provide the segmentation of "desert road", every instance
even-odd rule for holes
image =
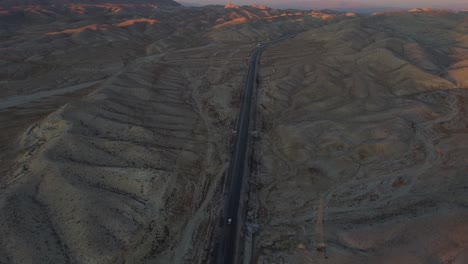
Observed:
[[[238,119],[236,134],[230,165],[227,178],[227,192],[221,230],[222,231],[215,263],[226,264],[238,263],[240,259],[240,250],[242,246],[239,240],[243,222],[241,210],[241,197],[244,174],[250,172],[246,166],[249,155],[248,147],[250,132],[250,125],[254,115],[252,110],[254,106],[254,98],[253,94],[257,84],[257,70],[260,57],[265,48],[292,37],[293,35],[287,35],[279,39],[265,44],[260,44],[252,51],[249,61],[249,68],[245,80],[245,84],[241,102],[240,111]]]

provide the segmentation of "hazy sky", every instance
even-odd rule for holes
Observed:
[[[299,3],[304,6],[324,5],[353,6],[374,6],[397,7],[407,8],[412,7],[431,7],[444,8],[442,7],[451,8],[468,8],[468,0],[180,0],[181,2],[203,4],[201,3],[212,4],[226,4],[228,1],[236,4],[251,4],[255,3],[260,4],[264,4],[272,6],[288,6],[289,4],[297,7]]]

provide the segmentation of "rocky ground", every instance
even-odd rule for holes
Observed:
[[[129,66],[125,72],[109,80],[97,91],[81,100],[72,102],[50,115],[40,123],[32,127],[23,135],[21,143],[28,151],[20,157],[23,166],[8,183],[8,187],[2,194],[5,199],[2,232],[8,243],[3,246],[12,262],[23,263],[28,261],[27,257],[40,256],[41,262],[48,262],[53,255],[55,263],[67,262],[68,258],[80,263],[151,262],[157,259],[159,263],[181,263],[186,258],[191,261],[204,254],[211,240],[209,229],[216,214],[220,183],[225,166],[230,136],[229,127],[235,117],[231,99],[240,90],[234,85],[242,81],[243,58],[248,50],[225,46],[224,53],[214,57],[215,50],[204,48],[197,49],[197,55],[187,52],[173,53],[167,56],[150,57]],[[38,246],[32,247],[29,239],[34,236],[39,237],[33,243]],[[14,252],[29,252],[15,256]]]
[[[259,135],[255,147],[254,183],[251,188],[251,211],[260,227],[255,237],[256,263],[466,263],[468,259],[468,207],[467,182],[468,130],[467,103],[468,15],[459,13],[425,10],[413,10],[409,12],[379,14],[327,26],[305,32],[288,41],[268,49],[262,56],[257,127]]]
[[[167,0],[152,6],[136,0],[130,4],[69,3],[39,6],[17,0],[10,6],[0,8],[0,161],[0,263],[207,263],[210,256],[222,205],[224,173],[228,165],[232,139],[249,53],[257,43],[277,38],[287,33],[303,32],[292,39],[270,48],[262,55],[251,185],[249,218],[260,225],[254,239],[254,258],[257,263],[462,263],[468,262],[466,175],[467,160],[468,16],[463,13],[419,9],[361,17],[345,13],[269,9],[262,6],[239,7],[234,5],[185,8]]]
[[[237,114],[249,52],[258,42],[276,38],[286,33],[308,29],[350,18],[351,16],[317,12],[281,11],[259,6],[188,8],[167,5],[167,0],[161,6],[114,4],[70,4],[47,6],[19,6],[4,8],[0,11],[0,75],[2,79],[0,94],[0,134],[2,167],[0,181],[0,263],[206,263],[210,255],[222,201],[223,176],[228,164],[232,132]]]

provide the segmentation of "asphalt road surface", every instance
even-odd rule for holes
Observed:
[[[251,54],[249,61],[249,67],[245,83],[244,92],[242,98],[236,137],[234,143],[234,147],[227,179],[228,192],[225,205],[221,230],[222,234],[219,243],[216,259],[216,263],[223,264],[231,264],[236,263],[240,260],[239,251],[242,247],[239,242],[240,236],[239,231],[242,226],[242,220],[239,213],[243,179],[244,173],[250,171],[246,168],[248,153],[248,147],[250,132],[250,125],[252,117],[253,99],[253,93],[257,83],[257,69],[260,56],[264,49],[270,46],[293,36],[294,35],[287,35],[275,41],[265,44],[261,44],[256,47]]]

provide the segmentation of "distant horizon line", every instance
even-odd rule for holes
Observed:
[[[277,3],[265,3],[261,0],[256,3],[245,3],[245,1],[227,1],[224,3],[217,3],[212,0],[190,2],[195,0],[185,0],[179,1],[175,0],[183,5],[198,6],[215,5],[219,5],[223,6],[229,3],[235,4],[240,6],[261,5],[267,6],[272,8],[281,9],[318,10],[322,10],[326,9],[343,11],[348,10],[383,10],[388,11],[409,10],[418,8],[421,9],[447,10],[458,11],[468,11],[468,3],[460,3],[460,2],[443,5],[432,3],[434,4],[420,5],[417,4],[413,5],[382,5],[376,4],[360,3],[349,1],[321,1],[307,2],[299,0],[285,4]]]
[[[468,11],[468,8],[441,7],[427,7],[423,6],[409,7],[403,7],[383,6],[361,7],[355,7],[351,8],[339,7],[316,8],[312,7],[308,8],[309,7],[294,7],[280,6],[278,7],[274,5],[273,6],[262,4],[257,4],[254,3],[250,4],[235,4],[241,7],[246,6],[253,6],[255,5],[260,6],[264,6],[275,9],[286,9],[309,10],[323,10],[346,11],[353,11],[355,12],[361,10],[363,11],[366,10],[377,12],[405,11],[409,11],[415,9],[419,9],[423,10],[426,9],[430,9],[436,11],[455,11],[460,12],[458,11],[464,12]],[[212,6],[224,6],[227,4],[215,3],[209,3],[203,4],[193,3],[181,1],[176,1],[185,6],[195,7]]]

